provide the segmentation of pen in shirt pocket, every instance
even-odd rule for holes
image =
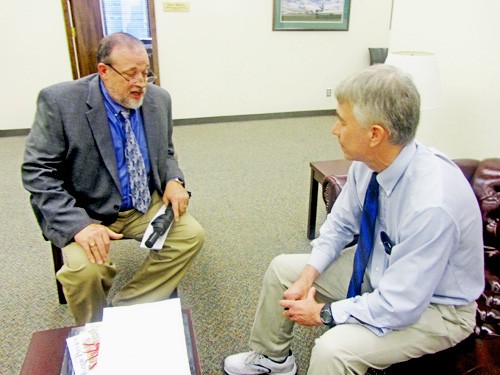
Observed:
[[[391,255],[393,244],[386,232],[382,231],[381,230],[380,237],[382,242],[385,250],[386,254]]]

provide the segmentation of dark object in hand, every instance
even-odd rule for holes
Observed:
[[[152,248],[152,247],[158,239],[160,237],[165,233],[171,224],[174,218],[174,214],[170,203],[167,208],[165,213],[155,218],[151,224],[153,228],[153,231],[145,243],[148,248]]]

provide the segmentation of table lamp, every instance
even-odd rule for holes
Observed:
[[[421,110],[430,110],[440,108],[443,104],[439,70],[436,57],[433,53],[417,51],[400,51],[389,53],[384,64],[395,66],[411,76],[419,92],[421,99]]]

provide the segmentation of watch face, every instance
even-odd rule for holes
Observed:
[[[321,319],[324,324],[328,325],[332,323],[333,319],[329,309],[325,308],[324,307],[321,311],[320,316]]]

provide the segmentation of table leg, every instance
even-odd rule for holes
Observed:
[[[318,189],[318,181],[315,180],[314,176],[314,172],[311,168],[310,189],[309,204],[308,223],[307,234],[307,238],[311,240],[315,238],[316,217],[317,213]]]

